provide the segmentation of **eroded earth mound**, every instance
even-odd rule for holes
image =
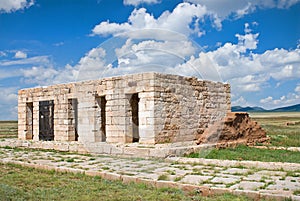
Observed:
[[[266,135],[266,133],[256,121],[254,121],[250,118],[248,113],[242,112],[229,112],[226,116],[223,121],[216,122],[207,129],[205,131],[202,135],[198,140],[197,144],[205,144],[216,143],[220,147],[227,146],[231,144],[242,144],[253,145],[257,143],[266,143],[270,139]]]

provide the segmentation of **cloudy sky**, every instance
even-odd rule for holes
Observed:
[[[196,76],[202,79],[208,79],[230,83],[232,87],[232,104],[243,106],[261,106],[268,109],[300,103],[300,0],[140,0],[0,0],[0,119],[17,119],[17,91],[22,88],[41,86],[90,79],[97,79],[101,77],[146,71],[156,71],[183,75]]]

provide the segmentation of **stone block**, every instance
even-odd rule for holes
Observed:
[[[210,188],[208,187],[195,185],[187,184],[182,184],[178,187],[184,191],[191,192],[195,192],[199,193],[203,196],[207,196],[212,194]]]
[[[102,177],[105,179],[114,181],[118,181],[119,180],[120,182],[121,178],[121,175],[114,173],[105,172]]]
[[[170,181],[166,181],[161,180],[157,181],[156,182],[156,188],[176,188],[178,187],[178,183]]]
[[[234,190],[231,192],[235,195],[242,195],[247,197],[253,200],[260,200],[260,196],[259,192],[255,191],[243,190]]]
[[[212,195],[221,195],[227,193],[232,193],[232,190],[227,188],[222,188],[212,187],[210,190]]]
[[[54,149],[60,151],[69,151],[69,147],[68,143],[54,143],[53,148]]]
[[[141,183],[146,185],[150,187],[156,187],[156,182],[158,181],[148,179],[138,178],[137,176],[136,183]]]
[[[145,80],[154,80],[156,78],[156,74],[152,72],[147,72],[149,73],[143,73],[142,75],[142,79]]]
[[[124,154],[123,148],[121,147],[111,146],[111,154],[114,155],[120,155]]]
[[[131,147],[124,147],[123,152],[126,155],[131,155],[135,157],[148,157],[149,155],[149,150],[150,150],[149,148],[145,148]]]
[[[155,148],[157,149],[150,149],[149,152],[149,157],[151,157],[164,158],[168,156],[168,152],[169,153],[167,149],[159,148]]]
[[[266,193],[260,193],[260,199],[263,200],[267,200],[278,201],[282,201],[287,200],[288,196],[289,198],[290,196],[278,194]]]
[[[85,175],[92,176],[92,177],[99,176],[102,174],[98,171],[90,170],[86,170],[85,173]]]
[[[136,183],[137,179],[137,177],[133,176],[125,175],[121,175],[121,179],[123,183],[127,184],[132,183]]]

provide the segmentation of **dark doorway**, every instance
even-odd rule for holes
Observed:
[[[133,137],[132,142],[139,142],[139,114],[138,116],[139,106],[138,108],[139,100],[138,93],[134,93],[136,94],[132,94],[130,101],[132,116],[132,133]]]
[[[97,132],[95,140],[97,141],[106,142],[106,101],[107,103],[105,96],[98,96],[97,98],[96,96],[96,100],[98,111],[97,110],[96,121],[96,127],[94,128],[98,128],[97,131]],[[100,125],[100,130],[99,128]]]
[[[102,142],[105,142],[106,140],[106,102],[107,102],[105,98],[105,96],[101,96],[103,97],[100,97],[100,101],[101,115],[101,128],[102,138]]]
[[[69,127],[69,131],[71,131],[71,136],[69,136],[71,140],[79,141],[78,140],[78,107],[78,100],[76,99],[68,99],[68,113]]]
[[[49,141],[53,141],[54,139],[54,105],[53,100],[49,101],[40,101],[39,104],[39,138],[40,140]]]
[[[31,102],[27,103],[26,104],[26,139],[29,140],[33,139],[33,103]]]

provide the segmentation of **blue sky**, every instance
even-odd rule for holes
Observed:
[[[42,86],[89,79],[97,79],[101,77],[146,71],[156,71],[186,75],[230,83],[232,91],[232,105],[251,106],[261,106],[268,109],[300,103],[300,0],[294,0],[169,0],[27,0],[0,0],[0,119],[17,119],[17,90],[24,88]]]

